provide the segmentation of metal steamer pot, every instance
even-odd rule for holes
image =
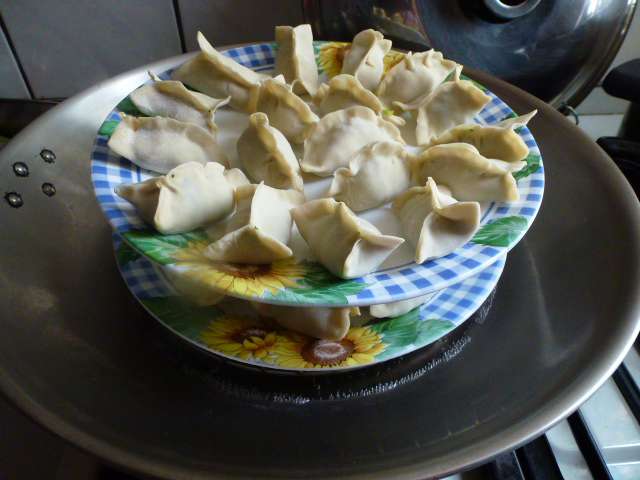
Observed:
[[[111,245],[111,230],[97,204],[90,181],[89,155],[96,133],[106,114],[128,93],[146,80],[146,70],[163,71],[186,60],[184,55],[128,72],[83,92],[49,111],[15,137],[0,153],[0,192],[19,192],[21,207],[8,199],[0,205],[0,313],[0,387],[5,395],[33,418],[66,439],[122,468],[163,478],[275,477],[358,478],[428,478],[467,468],[534,438],[574,410],[608,378],[630,347],[640,327],[640,209],[633,191],[608,157],[578,129],[542,101],[494,77],[471,69],[467,72],[519,112],[540,111],[530,125],[544,156],[548,186],[539,216],[526,237],[511,253],[494,295],[471,320],[432,347],[371,368],[334,375],[276,375],[240,367],[197,352],[160,327],[129,294],[116,268]],[[28,164],[29,177],[14,175],[15,162]],[[55,188],[43,191],[44,182]]]

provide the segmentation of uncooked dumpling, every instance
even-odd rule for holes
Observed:
[[[260,316],[271,319],[283,327],[315,338],[329,340],[341,340],[347,333],[350,327],[350,316],[360,315],[358,307],[334,308],[312,307],[291,307],[252,302],[253,306]]]
[[[361,82],[364,87],[372,91],[376,90],[382,77],[384,70],[384,56],[388,53],[392,46],[392,42],[384,38],[380,32],[371,29],[367,29],[358,33],[353,39],[351,46],[345,56],[341,72],[353,75]]]
[[[392,200],[411,186],[411,180],[410,167],[408,161],[409,155],[402,144],[395,142],[376,142],[363,147],[350,162],[348,167],[336,169],[329,192],[336,200],[345,202],[353,211],[360,211],[377,207]]]
[[[436,294],[432,293],[419,296],[411,299],[388,303],[384,304],[372,305],[369,308],[370,315],[375,318],[384,318],[400,316],[405,314],[417,307],[422,305],[432,298]]]
[[[266,80],[260,85],[257,111],[265,113],[268,117],[271,125],[278,129],[288,140],[294,143],[302,143],[308,136],[312,128],[319,120],[317,116],[303,100],[291,91],[291,87],[275,78]]]
[[[330,79],[328,84],[322,84],[313,98],[313,101],[322,116],[335,111],[359,105],[367,107],[379,114],[383,111],[383,106],[379,99],[370,91],[363,86],[357,78],[352,75],[346,74],[340,74]]]
[[[187,232],[224,218],[232,212],[234,207],[234,188],[241,184],[249,184],[245,176],[237,169],[227,170],[220,164],[211,162],[203,165],[194,161],[177,166],[164,176],[155,177],[141,183],[119,185],[115,190],[116,194],[133,204],[138,210],[142,218],[162,234],[173,234]]]
[[[169,117],[182,122],[192,123],[209,130],[214,136],[218,130],[214,122],[214,115],[217,109],[227,104],[231,98],[218,99],[196,92],[190,91],[180,81],[163,81],[154,76],[154,82],[140,87],[130,94],[130,99],[139,110],[146,115],[153,116]]]
[[[376,94],[385,105],[392,106],[394,102],[411,103],[423,96],[430,94],[458,66],[456,62],[444,59],[442,54],[434,50],[430,50],[425,52],[405,54],[402,60],[391,68],[383,77],[377,90]]]
[[[262,183],[258,185],[248,185],[237,188],[235,193],[236,209],[232,216],[208,228],[207,233],[210,238],[217,239],[207,247],[204,253],[211,260],[247,264],[266,264],[292,256],[292,250],[287,246],[291,233],[292,221],[290,210],[304,202],[304,194],[294,190],[277,190]]]
[[[172,74],[172,78],[213,97],[220,98],[231,97],[230,106],[238,110],[250,113],[254,112],[258,94],[258,86],[266,77],[238,63],[214,49],[201,32],[198,32],[197,37],[201,52],[193,58],[182,65]]]
[[[160,173],[166,173],[177,166],[189,162],[196,162],[203,165],[208,162],[217,162],[225,166],[229,165],[228,159],[216,142],[215,137],[208,131],[194,124],[181,122],[170,118],[156,117],[135,117],[122,114],[122,119],[111,136],[108,145],[114,152],[126,158],[140,167]]]
[[[469,80],[460,80],[461,66],[455,69],[454,78],[441,84],[430,94],[421,98],[412,105],[407,105],[396,102],[395,105],[407,110],[417,110],[416,129],[416,140],[419,145],[425,145],[455,126],[472,122],[474,116],[478,114],[491,99],[491,98]]]
[[[318,123],[304,145],[304,156],[300,164],[303,171],[322,176],[329,176],[338,168],[348,166],[350,161],[362,147],[371,143],[381,141],[393,141],[405,144],[397,127],[390,122],[377,115],[368,107],[356,106],[330,113],[323,117]]]
[[[423,187],[413,187],[396,199],[393,204],[393,209],[400,219],[405,237],[410,243],[416,247],[415,262],[419,264],[431,259],[447,255],[468,242],[473,236],[478,228],[480,220],[480,206],[478,202],[458,202],[455,198],[440,192],[433,179],[428,177],[427,184]]]
[[[527,124],[532,117],[536,115],[537,109],[523,116],[507,119],[494,125],[486,125],[468,124],[456,126],[433,140],[430,145],[446,144],[460,142],[470,144],[477,148],[480,154],[488,158],[498,159],[508,162],[515,162],[523,160],[529,153],[529,148],[519,134],[514,130]]]
[[[519,199],[519,195],[516,182],[511,172],[521,169],[525,162],[515,162],[509,163],[483,157],[474,146],[463,143],[454,143],[434,146],[427,149],[412,162],[412,178],[415,184],[424,184],[430,176],[439,185],[444,185],[450,189],[453,197],[461,201],[515,201]]]
[[[345,74],[341,74],[331,78],[328,84],[324,83],[319,87],[313,101],[322,116],[335,111],[357,106],[363,106],[369,108],[394,124],[400,126],[404,125],[405,121],[402,117],[393,115],[393,111],[385,108],[375,94],[365,88],[353,75]]]
[[[400,245],[405,241],[401,238],[383,234],[374,226],[368,222],[356,216],[345,204],[331,199],[325,198],[308,202],[292,210],[292,216],[301,234],[320,263],[336,276],[346,279],[360,277],[373,271]]]
[[[275,26],[275,40],[278,46],[275,63],[275,73],[283,74],[287,82],[293,85],[293,91],[298,94],[307,93],[314,96],[318,87],[318,73],[313,45],[313,36],[310,24],[303,24],[295,27],[287,26]]]
[[[238,140],[237,147],[239,160],[250,178],[255,182],[263,181],[268,186],[281,189],[293,189],[303,191],[303,182],[300,172],[298,161],[289,143],[282,133],[270,125],[267,117],[264,113],[258,112],[251,115],[249,119],[249,125]]]

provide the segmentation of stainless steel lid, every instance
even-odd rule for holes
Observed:
[[[632,16],[636,0],[571,0],[452,0],[442,1],[420,0],[305,0],[305,17],[314,27],[318,38],[350,40],[354,34],[365,28],[376,28],[394,41],[395,46],[415,51],[434,48],[466,66],[481,69],[509,82],[556,106],[566,103],[574,107],[593,89],[613,59],[621,44]]]

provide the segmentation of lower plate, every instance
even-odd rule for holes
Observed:
[[[134,250],[115,233],[113,239],[118,267],[129,290],[151,315],[171,331],[192,344],[211,353],[248,365],[295,372],[314,371],[345,371],[372,365],[404,355],[432,344],[464,322],[479,308],[496,286],[504,267],[506,256],[501,257],[482,272],[459,283],[432,294],[422,305],[401,316],[382,319],[374,319],[363,326],[352,326],[343,340],[334,342],[322,341],[265,323],[245,301],[228,297],[215,305],[198,306],[175,294],[173,289],[157,266]]]

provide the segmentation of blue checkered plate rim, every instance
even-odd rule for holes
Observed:
[[[360,368],[393,359],[430,345],[452,331],[470,317],[484,302],[496,286],[504,267],[506,257],[502,256],[481,272],[443,290],[430,294],[423,305],[397,317],[371,320],[364,325],[353,326],[341,341],[321,341],[279,327],[269,321],[259,317],[246,301],[228,297],[213,305],[204,306],[189,302],[182,296],[177,294],[174,287],[160,269],[165,268],[153,263],[133,249],[116,234],[112,234],[116,259],[120,272],[129,290],[147,311],[169,330],[198,348],[233,361],[256,367],[297,372],[312,371],[332,372]],[[322,355],[314,355],[315,349],[322,349]]]
[[[139,168],[128,160],[111,152],[107,145],[110,134],[121,119],[120,111],[131,112],[132,105],[127,96],[108,116],[97,134],[91,156],[92,181],[97,199],[113,228],[135,249],[153,261],[177,270],[193,269],[210,288],[226,295],[266,303],[303,306],[362,306],[399,301],[437,291],[460,282],[485,269],[517,244],[531,225],[541,205],[544,189],[544,169],[539,149],[529,129],[525,126],[516,130],[531,150],[521,171],[515,172],[520,198],[518,202],[494,203],[484,206],[481,228],[469,242],[450,254],[418,265],[406,259],[383,264],[380,270],[356,279],[344,280],[333,276],[317,263],[308,261],[284,260],[265,266],[241,265],[209,262],[201,253],[208,240],[201,231],[178,235],[161,235],[146,226],[133,206],[115,194],[114,190],[119,184],[142,181],[156,174]],[[244,65],[259,71],[272,70],[274,61],[274,43],[263,43],[229,49],[223,52]],[[475,120],[479,123],[493,124],[516,115],[510,107],[488,90],[479,85],[492,99]],[[332,42],[315,42],[320,80],[325,80],[335,69],[331,62],[342,57],[334,52],[348,44]],[[224,109],[216,115],[216,121],[225,115],[241,115]],[[159,73],[160,78],[168,79],[172,70]]]

